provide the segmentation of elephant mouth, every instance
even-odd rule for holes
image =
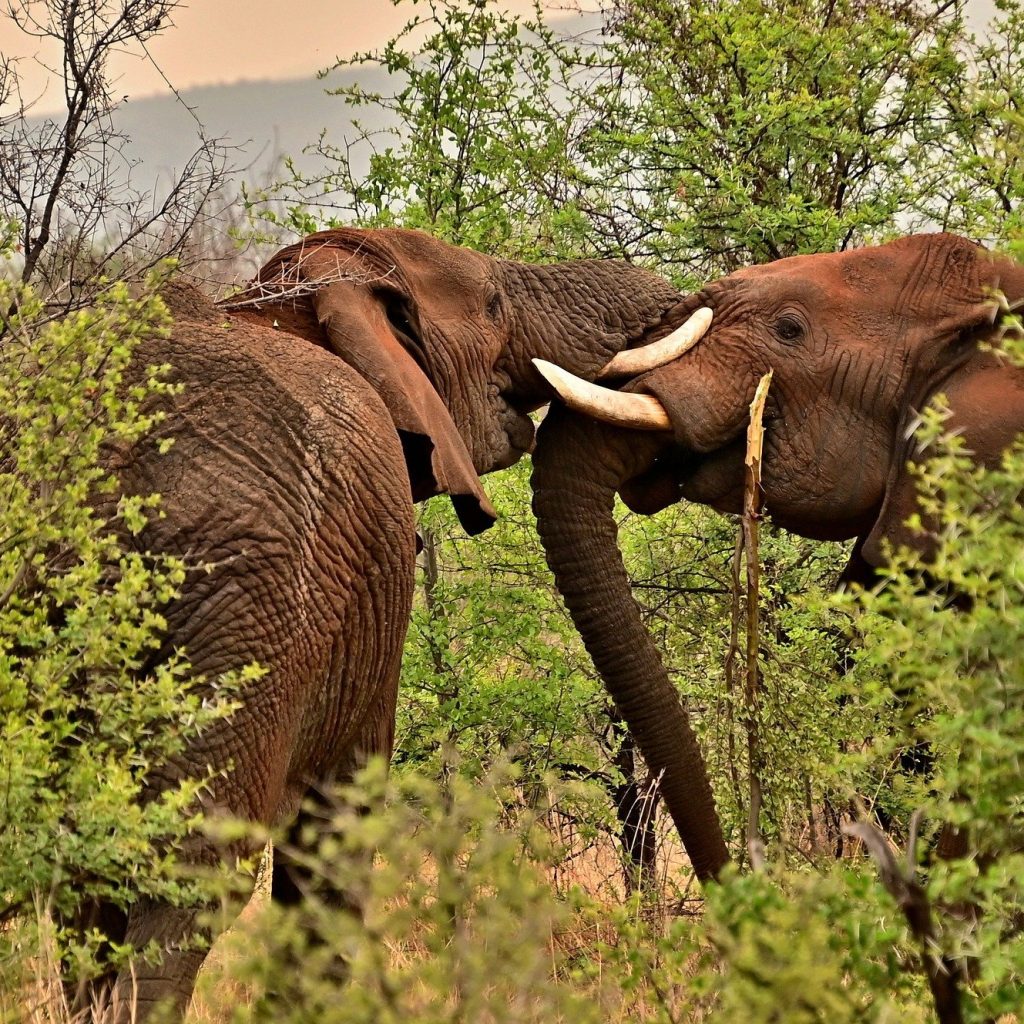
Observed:
[[[506,400],[498,423],[504,435],[504,452],[500,453],[491,470],[498,470],[507,468],[519,461],[524,455],[533,451],[535,444],[535,425],[527,413]]]
[[[665,437],[663,447],[644,472],[623,482],[617,490],[629,510],[646,515],[653,514],[684,499],[697,501],[724,513],[737,513],[742,511],[745,439],[740,437],[710,452],[699,452],[674,442]]]
[[[690,451],[682,462],[684,469],[679,474],[679,489],[681,497],[701,502],[723,513],[738,513],[742,511],[742,500],[745,476],[744,459],[746,440],[744,436],[739,436],[710,452],[696,453]]]

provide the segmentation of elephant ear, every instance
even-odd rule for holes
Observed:
[[[472,535],[491,527],[497,516],[483,489],[467,449],[447,409],[426,375],[395,337],[380,298],[362,284],[352,281],[337,281],[317,289],[313,298],[316,314],[325,334],[327,347],[362,375],[381,396],[399,433],[407,462],[414,502],[441,493],[449,494],[463,527]]]
[[[1007,365],[992,354],[983,352],[977,355],[942,386],[952,414],[947,429],[962,436],[967,447],[977,462],[995,466],[1002,454],[1024,430],[1024,369]],[[908,462],[900,458],[891,471],[880,513],[862,547],[862,556],[873,567],[884,563],[884,544],[912,546],[929,556],[935,540],[926,521],[918,531],[907,525],[912,516],[919,511],[915,478],[908,470]]]
[[[926,306],[929,294],[942,296],[935,313],[936,337],[943,338],[943,327],[952,338],[952,344],[930,353],[931,358],[923,360],[923,392],[910,403],[909,415],[939,390],[946,395],[951,415],[947,428],[961,435],[977,462],[992,466],[1024,428],[1024,370],[1009,366],[996,355],[978,349],[977,343],[990,338],[993,324],[1000,314],[999,304],[1018,310],[1024,300],[1024,265],[956,236],[912,236],[892,245],[928,254],[933,270],[933,288],[920,288],[919,301]],[[930,557],[936,541],[928,521],[919,529],[910,528],[908,521],[921,511],[914,477],[907,470],[907,465],[920,459],[911,434],[899,448],[892,463],[879,516],[859,544],[853,562],[863,563],[850,578],[865,582],[872,577],[862,566],[877,567],[885,563],[885,545],[913,547]]]
[[[981,258],[983,263],[980,275],[985,288],[999,293],[1008,306],[1019,310],[1024,298],[1024,265],[1004,255],[997,253],[989,253],[981,250]]]

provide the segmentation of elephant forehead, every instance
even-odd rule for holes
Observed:
[[[472,250],[451,245],[421,231],[393,228],[380,231],[407,271],[421,278],[433,278],[439,280],[458,280],[464,286],[484,283],[490,275],[491,261],[486,257]]]
[[[877,311],[894,310],[903,315],[921,314],[932,317],[941,309],[980,299],[982,287],[977,268],[979,247],[969,239],[944,233],[910,235],[882,245],[829,253],[794,256],[768,264],[742,270],[720,282],[724,287],[734,281],[749,287],[761,286],[764,296],[788,294],[794,297],[804,290],[804,297],[815,309],[829,300],[835,306],[860,303]]]
[[[745,269],[709,286],[702,295],[704,302],[713,309],[714,317],[709,337],[714,338],[717,328],[732,321],[742,321],[748,317],[760,318],[773,315],[787,306],[796,306],[811,314],[819,313],[829,306],[841,303],[848,290],[837,268],[821,266],[810,262],[780,266],[788,261]]]
[[[908,279],[916,280],[918,286],[939,289],[948,277],[948,264],[963,255],[962,248],[947,242],[948,236],[916,236],[884,245],[836,252],[793,256],[770,263],[742,269],[708,288],[711,295],[745,294],[751,297],[802,296],[808,301],[828,299],[871,302],[875,307],[894,304],[907,286]]]
[[[721,283],[732,282],[772,282],[779,285],[786,281],[828,281],[841,280],[843,265],[852,253],[846,252],[791,256],[768,263],[741,269],[723,279]]]

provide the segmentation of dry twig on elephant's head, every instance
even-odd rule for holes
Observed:
[[[257,307],[267,303],[294,302],[315,294],[330,284],[348,282],[365,285],[397,277],[399,272],[395,263],[367,270],[367,258],[373,257],[359,246],[352,248],[349,242],[349,233],[326,231],[317,235],[309,236],[275,254],[260,270],[256,278],[248,283],[243,290],[217,302],[218,307],[229,311]]]

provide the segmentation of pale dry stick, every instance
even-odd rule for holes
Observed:
[[[39,953],[30,960],[33,976],[32,995],[23,997],[21,1011],[26,1021],[60,1021],[71,1020],[65,989],[62,983],[60,959],[56,951],[55,925],[53,918],[52,896],[44,901],[40,893],[34,891],[33,899],[39,938]]]
[[[746,567],[746,677],[744,694],[748,753],[749,799],[746,840],[752,861],[762,860],[759,819],[763,796],[760,769],[761,754],[758,735],[759,675],[758,659],[759,647],[759,527],[763,497],[761,487],[761,470],[764,432],[763,423],[764,406],[773,374],[770,370],[760,381],[750,406],[750,420],[747,433],[742,530]]]
[[[366,284],[372,281],[385,280],[388,275],[383,274],[372,277],[366,273],[350,272],[339,269],[336,273],[314,279],[290,281],[280,280],[249,282],[244,291],[217,301],[217,307],[227,311],[232,311],[250,307],[257,308],[269,303],[281,303],[290,300],[294,301],[305,297],[314,295],[324,288],[335,283],[350,282],[358,284]]]
[[[738,703],[735,694],[738,687],[736,662],[739,654],[740,590],[744,544],[744,535],[742,529],[737,533],[731,568],[730,638],[724,664],[726,722],[725,723],[729,777],[737,807],[742,806],[742,785],[739,777],[736,744],[735,713]]]

